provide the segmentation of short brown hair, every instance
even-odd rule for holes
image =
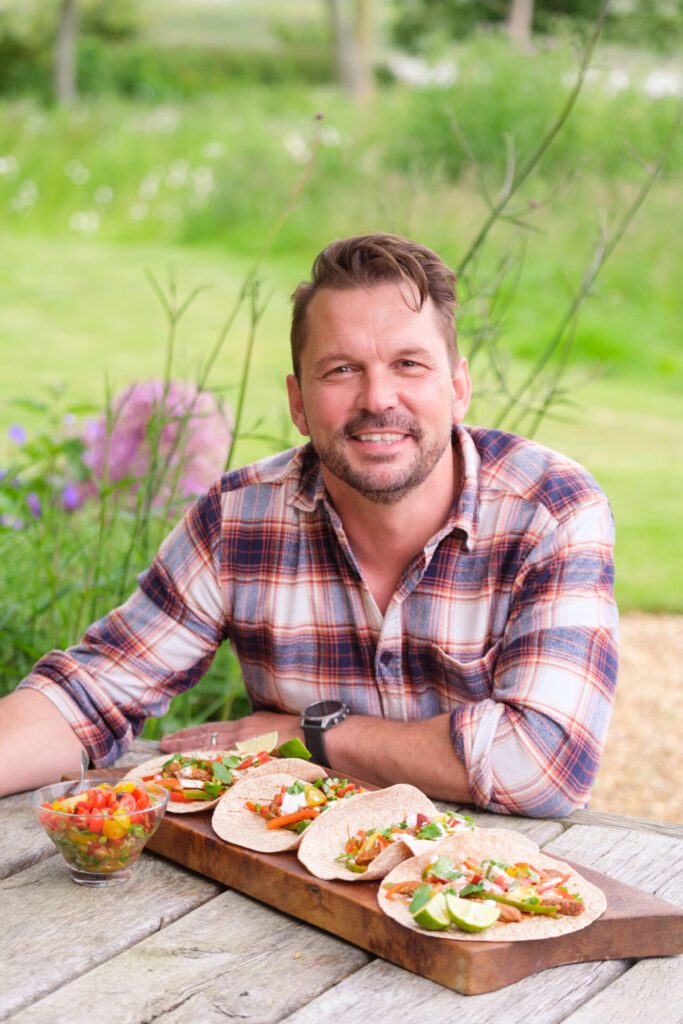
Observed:
[[[401,236],[386,234],[365,234],[337,240],[328,245],[315,259],[312,269],[312,280],[300,283],[292,295],[293,306],[290,338],[294,374],[299,378],[300,358],[306,339],[305,323],[308,306],[314,295],[321,289],[339,290],[370,287],[386,282],[409,282],[416,286],[418,298],[414,308],[419,311],[430,296],[433,301],[442,326],[451,365],[455,367],[458,357],[455,323],[456,293],[456,275],[433,250]]]

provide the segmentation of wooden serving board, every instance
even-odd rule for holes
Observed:
[[[683,910],[649,894],[578,864],[571,865],[606,894],[607,908],[603,915],[586,928],[557,938],[515,942],[483,943],[454,941],[409,930],[386,916],[377,903],[378,882],[348,883],[315,879],[298,861],[296,851],[274,854],[257,853],[225,842],[212,831],[210,810],[189,815],[167,814],[147,849],[239,891],[288,914],[314,925],[421,976],[467,995],[494,991],[548,967],[589,961],[683,954]],[[122,772],[110,769],[119,778]]]

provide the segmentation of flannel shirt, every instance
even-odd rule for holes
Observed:
[[[453,448],[461,463],[463,484],[446,523],[405,569],[383,616],[363,579],[338,516],[328,496],[310,443],[226,474],[189,511],[166,540],[129,601],[90,627],[79,645],[44,656],[20,685],[44,692],[63,713],[98,767],[120,757],[147,717],[164,715],[173,697],[198,683],[223,640],[233,644],[253,708],[295,713],[321,698],[341,698],[358,714],[408,721],[450,713],[452,743],[466,767],[473,802],[495,812],[560,816],[586,803],[606,738],[617,673],[617,615],[613,597],[613,523],[607,500],[590,475],[574,462],[521,437],[494,430],[460,426],[453,431]]]

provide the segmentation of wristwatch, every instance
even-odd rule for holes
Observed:
[[[304,733],[305,742],[312,755],[313,761],[318,764],[329,767],[325,751],[324,735],[327,731],[340,724],[350,713],[350,706],[339,700],[322,700],[309,705],[301,712],[300,723]]]

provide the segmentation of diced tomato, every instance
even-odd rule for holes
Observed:
[[[137,803],[133,794],[131,793],[124,793],[119,796],[118,804],[116,808],[118,812],[128,813],[135,810],[137,807]]]

